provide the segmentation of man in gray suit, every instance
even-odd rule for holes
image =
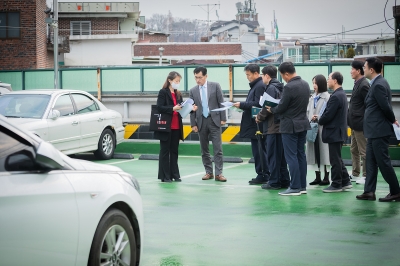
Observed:
[[[207,69],[204,67],[197,67],[194,71],[194,75],[196,80],[197,86],[190,89],[189,97],[194,100],[194,104],[199,107],[196,112],[192,112],[190,116],[190,121],[193,132],[198,132],[200,141],[202,160],[206,173],[202,178],[202,180],[207,180],[214,179],[212,162],[209,150],[209,137],[213,143],[215,170],[215,181],[225,182],[228,180],[222,175],[223,169],[223,157],[221,131],[221,126],[226,123],[226,111],[211,111],[211,110],[224,107],[220,104],[224,102],[221,86],[218,83],[207,81]]]

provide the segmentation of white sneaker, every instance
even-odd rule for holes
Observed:
[[[356,184],[363,184],[361,185],[365,184],[365,181],[366,177],[363,177],[359,178],[356,182]]]
[[[352,182],[356,182],[359,178],[360,177],[356,177],[351,174],[349,174],[350,181]]]

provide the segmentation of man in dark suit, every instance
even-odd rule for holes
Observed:
[[[327,103],[324,111],[319,120],[319,124],[323,125],[322,136],[322,140],[324,143],[328,143],[330,161],[332,168],[331,170],[332,174],[332,181],[331,185],[324,189],[323,192],[341,192],[352,187],[348,172],[343,162],[341,155],[341,151],[343,143],[347,138],[347,123],[346,121],[348,109],[347,97],[342,87],[343,77],[340,72],[334,72],[329,75],[327,82],[328,88],[334,90]]]
[[[207,81],[207,69],[204,67],[197,67],[194,71],[194,76],[198,85],[190,89],[189,96],[198,107],[197,111],[190,114],[190,121],[193,132],[198,132],[200,141],[202,160],[206,173],[201,180],[207,180],[214,179],[213,168],[212,162],[209,150],[209,138],[211,139],[214,152],[215,176],[216,181],[226,182],[228,180],[222,175],[223,167],[223,154],[222,147],[221,126],[226,123],[226,111],[211,111],[211,110],[224,107],[220,104],[224,102],[222,91],[219,83]]]
[[[366,143],[367,141],[363,132],[363,123],[365,108],[365,99],[369,89],[369,83],[364,76],[363,65],[362,61],[353,61],[351,64],[351,69],[350,73],[352,78],[355,81],[350,101],[347,119],[347,123],[351,130],[351,149],[350,147],[352,162],[352,173],[350,176],[351,181],[355,182],[358,184],[364,184],[366,175]],[[360,156],[363,162],[361,173],[360,160]],[[358,177],[362,174],[360,178]]]
[[[306,194],[306,185],[307,165],[305,151],[306,134],[308,129],[310,129],[310,124],[307,117],[307,108],[309,100],[310,92],[309,84],[297,76],[293,63],[289,62],[283,62],[278,69],[282,77],[287,83],[284,87],[280,102],[276,107],[271,108],[267,108],[269,112],[280,115],[280,130],[282,137],[282,141],[284,149],[284,155],[288,165],[291,179],[290,187],[286,190],[279,193],[280,195],[287,196]]]
[[[265,90],[265,85],[260,75],[260,67],[256,64],[247,64],[244,69],[247,78],[249,82],[250,89],[247,96],[246,101],[238,102],[234,103],[234,106],[243,110],[240,128],[240,137],[250,139],[251,143],[252,152],[255,164],[255,170],[257,174],[256,178],[249,181],[249,185],[256,185],[265,183],[269,180],[267,161],[267,155],[265,147],[265,137],[261,137],[261,148],[262,154],[260,154],[258,141],[256,137],[257,125],[252,115],[252,106],[261,107],[259,101]],[[262,133],[262,124],[259,124],[260,130]]]
[[[378,167],[384,179],[389,185],[390,194],[383,198],[379,198],[379,201],[385,202],[396,201],[400,201],[400,189],[398,180],[392,165],[388,151],[389,139],[393,132],[393,124],[399,126],[398,122],[395,118],[391,104],[392,97],[390,87],[387,81],[381,75],[383,64],[378,58],[367,58],[364,67],[364,74],[366,78],[370,79],[371,86],[365,100],[365,106],[364,125],[363,125],[365,137],[368,138],[366,151],[367,173],[363,194],[355,197],[360,200],[376,200],[375,194],[377,181]]]

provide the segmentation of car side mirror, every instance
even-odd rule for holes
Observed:
[[[29,152],[25,150],[24,150],[17,152],[8,156],[5,162],[5,167],[6,171],[30,171],[35,170],[35,163],[33,157],[33,155]]]
[[[60,113],[58,110],[54,109],[53,108],[50,112],[49,117],[49,119],[51,119],[55,120],[62,115]]]

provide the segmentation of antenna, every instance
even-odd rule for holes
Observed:
[[[216,11],[216,15],[219,21],[219,17],[218,12],[219,11],[215,10]]]
[[[207,32],[207,37],[208,39],[209,31],[209,27],[210,29],[209,24],[210,20],[209,17],[210,9],[210,5],[213,6],[211,10],[212,11],[218,4],[218,8],[220,8],[220,4],[219,3],[217,4],[211,4],[195,5],[191,5],[194,6],[198,6],[202,8],[203,10],[207,12],[207,23],[208,27]],[[206,10],[201,6],[207,6],[207,10]]]

